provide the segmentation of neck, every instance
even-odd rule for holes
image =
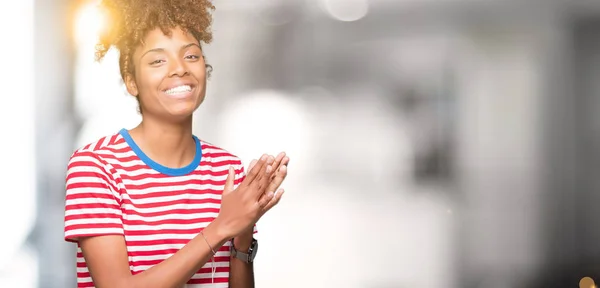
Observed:
[[[172,168],[178,168],[183,167],[191,163],[195,156],[196,152],[196,145],[192,136],[192,116],[181,122],[171,123],[148,117],[144,117],[141,123],[135,128],[130,131],[130,135],[143,152],[154,161],[164,166]]]

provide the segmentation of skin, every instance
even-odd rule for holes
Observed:
[[[143,113],[143,121],[130,131],[130,135],[145,153],[155,161],[167,167],[177,168],[187,166],[195,157],[195,144],[192,137],[192,114],[204,100],[206,83],[206,69],[199,43],[192,35],[176,27],[168,37],[158,29],[149,32],[144,39],[144,45],[137,48],[133,56],[135,74],[124,77],[128,92],[139,100]],[[222,198],[220,213],[217,218],[204,229],[203,233],[212,247],[219,247],[233,237],[235,247],[241,251],[247,251],[252,239],[252,227],[268,211],[279,202],[284,191],[279,187],[287,175],[287,165],[290,159],[282,152],[276,157],[265,154],[250,165],[246,179],[234,190],[233,183],[235,172],[230,168]],[[131,275],[124,237],[119,235],[105,235],[78,239],[96,287],[181,287],[211,258],[212,252],[202,236],[198,235],[180,250],[161,263],[139,274]],[[231,258],[230,286],[235,288],[254,287],[253,265]],[[192,86],[191,92],[174,98],[164,91],[183,84]]]

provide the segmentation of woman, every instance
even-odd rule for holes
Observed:
[[[192,136],[192,114],[204,100],[207,70],[200,44],[209,42],[212,4],[207,0],[172,0],[168,1],[112,0],[101,3],[110,18],[111,27],[102,33],[97,50],[99,61],[112,46],[120,52],[121,75],[129,93],[137,98],[143,119],[137,127],[104,137],[75,151],[69,162],[66,180],[65,240],[77,243],[77,287],[183,287],[201,287],[214,285],[220,287],[254,287],[252,263],[258,243],[253,238],[253,228],[260,217],[280,201],[283,191],[279,187],[287,174],[288,157],[282,152],[276,157],[265,155],[250,164],[247,177],[240,160],[228,152]]]

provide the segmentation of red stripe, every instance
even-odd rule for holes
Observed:
[[[103,146],[101,146],[105,139],[105,137],[101,139],[96,143],[96,144],[93,150],[95,151],[100,149]]]

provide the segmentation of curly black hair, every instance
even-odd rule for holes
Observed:
[[[212,21],[212,12],[215,8],[210,0],[103,0],[99,7],[107,18],[107,27],[100,33],[98,42],[96,46],[96,60],[100,61],[106,54],[111,47],[115,47],[119,52],[119,64],[121,76],[124,81],[127,75],[134,75],[135,68],[132,61],[132,56],[137,46],[143,43],[144,38],[147,33],[157,28],[161,29],[165,35],[169,35],[172,28],[178,27],[191,34],[201,43],[210,43],[212,39],[211,25]],[[211,65],[207,65],[209,76],[212,69]]]

